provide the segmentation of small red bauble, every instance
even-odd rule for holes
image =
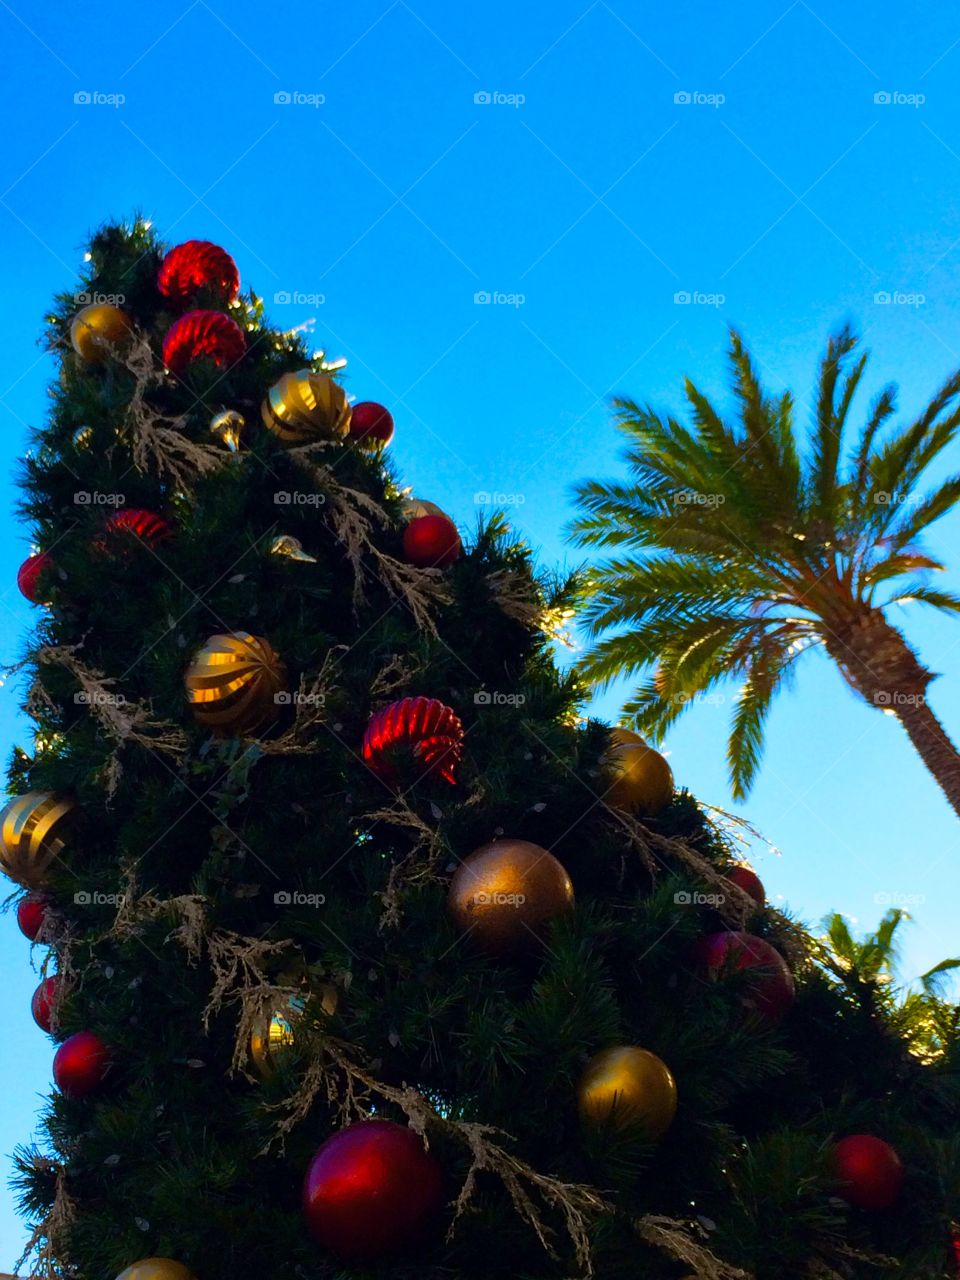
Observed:
[[[456,769],[461,759],[464,734],[461,722],[452,709],[438,700],[420,696],[405,698],[391,704],[372,717],[365,731],[362,748],[363,760],[375,774],[392,786],[399,781],[398,760],[412,758],[424,774],[436,768],[440,776],[452,786],[456,781]]]
[[[735,973],[753,970],[757,971],[744,997],[744,1003],[766,1021],[773,1022],[779,1019],[793,1003],[795,996],[794,980],[785,960],[771,944],[742,930],[709,934],[698,942],[695,949],[696,959],[713,981]]]
[[[309,1167],[304,1184],[303,1207],[307,1227],[318,1244],[345,1259],[373,1259],[391,1252],[415,1239],[442,1204],[443,1172],[437,1160],[426,1151],[422,1139],[410,1129],[381,1119],[356,1122],[332,1136],[320,1147]]]
[[[760,878],[750,869],[742,865],[738,865],[724,872],[725,877],[753,899],[760,908],[765,907],[765,890]]]
[[[192,310],[176,320],[166,334],[163,345],[163,363],[172,373],[181,376],[193,361],[203,358],[211,361],[218,367],[231,366],[241,359],[246,349],[246,340],[243,330],[231,317],[221,312],[205,310]]]
[[[447,568],[457,560],[461,553],[461,543],[455,524],[445,515],[428,514],[412,519],[406,527],[403,538],[403,552],[407,561],[419,568]]]
[[[154,549],[173,535],[173,529],[169,522],[155,513],[142,509],[123,509],[114,513],[105,521],[103,536],[97,539],[96,546],[97,550],[122,550],[124,546],[124,535],[136,537],[150,549]]]
[[[42,603],[42,594],[40,588],[40,577],[52,568],[53,562],[51,556],[44,551],[30,556],[21,566],[17,575],[17,586],[25,598],[32,603],[37,604]]]
[[[89,1031],[81,1031],[71,1036],[60,1045],[53,1062],[53,1077],[56,1085],[64,1095],[74,1098],[82,1098],[95,1091],[104,1080],[110,1061],[109,1050],[99,1037]]]
[[[202,290],[226,305],[238,298],[240,286],[239,272],[233,258],[220,246],[204,240],[190,240],[175,247],[166,254],[159,271],[157,281],[159,292],[172,301],[182,303],[187,301]]]
[[[28,893],[18,903],[16,913],[18,926],[23,934],[32,941],[36,940],[44,920],[50,901],[47,895],[36,893]]]
[[[838,1141],[831,1151],[831,1166],[839,1186],[837,1194],[853,1206],[868,1210],[881,1210],[889,1208],[898,1198],[904,1179],[904,1168],[896,1151],[887,1142],[870,1135],[851,1135]]]
[[[51,1029],[53,1006],[57,996],[57,989],[58,979],[55,974],[44,979],[35,990],[31,1002],[31,1012],[35,1022],[45,1032],[50,1033]]]
[[[373,446],[388,445],[392,439],[394,432],[394,420],[389,411],[381,404],[374,402],[359,402],[352,407],[349,429],[349,439]]]

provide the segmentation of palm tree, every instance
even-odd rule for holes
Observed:
[[[582,674],[599,686],[626,675],[639,681],[623,712],[637,730],[658,739],[690,703],[730,676],[739,681],[727,750],[733,793],[743,799],[754,781],[762,752],[764,723],[772,701],[802,652],[822,644],[853,690],[871,705],[896,716],[955,811],[960,815],[960,755],[926,701],[933,676],[886,614],[889,605],[914,600],[950,613],[960,612],[960,597],[929,585],[929,572],[944,567],[918,547],[919,536],[960,501],[960,473],[920,493],[921,478],[960,430],[960,372],[951,377],[916,420],[892,430],[897,388],[887,385],[875,399],[851,448],[843,436],[868,355],[854,355],[858,339],[847,326],[831,337],[822,361],[809,448],[797,436],[792,395],[765,394],[739,334],[730,331],[731,382],[738,412],[727,421],[690,380],[685,381],[690,426],[627,399],[615,400],[618,425],[628,438],[629,481],[583,482],[576,491],[580,514],[571,527],[577,544],[612,550],[613,557],[587,574],[586,622],[593,642],[581,665]]]

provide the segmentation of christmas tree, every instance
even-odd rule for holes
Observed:
[[[443,511],[404,492],[394,470],[390,411],[369,401],[351,404],[323,353],[310,353],[304,333],[276,331],[223,248],[193,240],[169,250],[141,220],[102,228],[90,242],[82,295],[60,295],[49,317],[49,346],[60,361],[48,418],[23,465],[23,513],[38,549],[19,574],[39,619],[23,663],[35,743],[12,754],[0,860],[16,886],[18,922],[44,959],[33,1015],[51,1033],[55,1081],[40,1147],[18,1151],[16,1181],[33,1236],[28,1255],[34,1274],[98,1280],[258,1280],[281,1273],[309,1280],[600,1277],[934,1277],[954,1275],[950,1241],[960,1193],[956,1014],[935,990],[893,999],[877,946],[857,946],[836,921],[828,947],[775,909],[730,839],[636,735],[582,719],[585,691],[554,662],[577,582],[545,579],[500,516],[464,539]]]

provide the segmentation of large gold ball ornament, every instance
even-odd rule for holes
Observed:
[[[639,735],[623,728],[613,728],[610,733],[610,744],[604,756],[606,775],[602,797],[607,804],[619,809],[636,812],[644,816],[653,816],[668,804],[673,795],[674,785],[672,770],[664,757],[647,745]]]
[[[340,440],[348,434],[351,413],[345,391],[332,378],[307,370],[284,374],[270,390],[262,405],[261,414],[264,425],[285,444],[292,446],[308,444],[320,440]]]
[[[526,840],[501,839],[476,849],[463,861],[451,880],[448,903],[455,926],[474,940],[483,950],[498,958],[519,954],[541,940],[546,925],[574,907],[574,891],[570,877],[559,861],[545,849]]]
[[[246,425],[243,415],[234,410],[225,410],[211,417],[208,430],[231,452],[239,452],[241,438]]]
[[[408,522],[425,515],[433,515],[448,516],[441,507],[430,501],[411,496],[403,502],[402,513],[403,519]]]
[[[169,1258],[153,1257],[137,1261],[118,1275],[117,1280],[194,1280],[193,1273],[183,1264]]]
[[[302,1017],[306,1004],[305,996],[295,995],[290,997],[285,1009],[264,1017],[251,1033],[250,1042],[250,1055],[258,1074],[262,1080],[268,1079],[285,1051],[292,1047],[295,1042],[295,1027]],[[337,989],[331,984],[324,984],[320,989],[321,1009],[325,1015],[332,1016],[336,1011],[338,1000]]]
[[[67,797],[49,792],[27,792],[11,800],[0,813],[0,867],[11,880],[30,889],[43,885],[48,867],[64,848],[65,836],[74,817],[74,802]]]
[[[96,303],[83,307],[73,318],[70,329],[70,340],[75,351],[87,362],[102,363],[112,352],[129,338],[132,332],[132,326],[126,314],[114,305]]]
[[[212,635],[193,658],[186,673],[185,681],[188,700],[198,723],[224,736],[250,735],[275,719],[278,713],[277,696],[282,690],[286,679],[286,668],[267,640],[244,632]]]
[[[673,1075],[664,1062],[650,1051],[634,1046],[618,1046],[601,1051],[589,1061],[578,1087],[578,1108],[583,1123],[595,1128],[611,1127],[618,1129],[636,1124],[641,1125],[652,1138],[658,1138],[670,1127],[676,1111],[677,1091]]]

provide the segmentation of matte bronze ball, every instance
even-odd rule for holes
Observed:
[[[13,881],[28,888],[37,888],[44,883],[48,867],[64,848],[65,837],[74,816],[74,801],[56,793],[36,791],[14,797],[0,813],[0,869]]]
[[[599,1129],[611,1124],[616,1129],[641,1124],[652,1138],[660,1137],[672,1123],[677,1107],[677,1090],[673,1075],[664,1062],[652,1052],[633,1046],[617,1046],[601,1051],[590,1060],[578,1086],[578,1110],[584,1123]]]
[[[606,774],[601,796],[608,805],[644,816],[653,816],[668,804],[673,795],[674,783],[671,769],[665,758],[647,745],[639,735],[623,728],[613,728],[610,733],[610,744],[604,758]]]
[[[545,849],[528,841],[504,838],[478,848],[464,860],[452,878],[447,903],[456,926],[489,954],[498,958],[517,955],[540,942],[549,923],[574,907],[574,892],[570,877],[560,862]]]

